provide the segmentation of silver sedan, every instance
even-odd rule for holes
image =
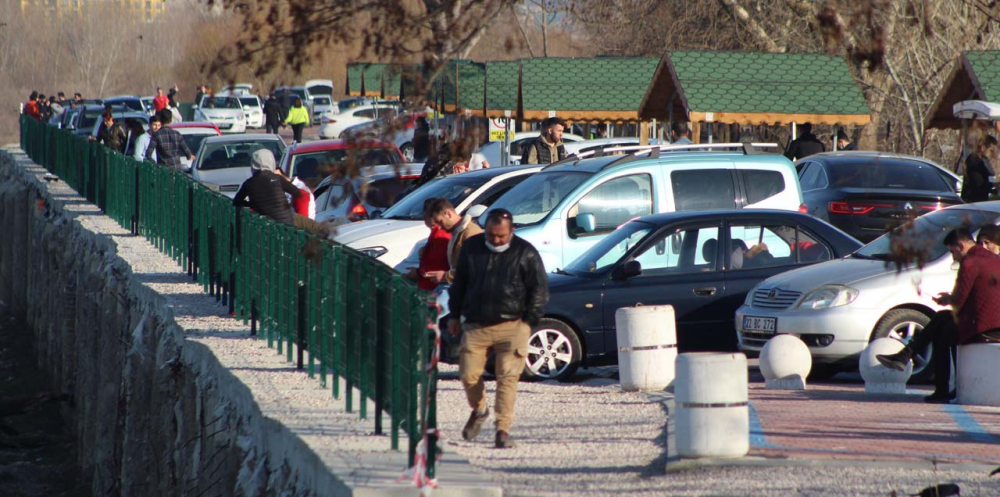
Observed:
[[[977,226],[1000,221],[1000,201],[955,206],[927,214],[915,220],[911,233],[905,236],[884,235],[847,257],[783,273],[764,280],[748,293],[745,303],[736,312],[735,319],[740,349],[752,356],[758,354],[768,339],[776,334],[791,334],[800,337],[810,349],[813,359],[813,377],[831,376],[837,372],[856,370],[858,356],[872,339],[890,336],[906,343],[928,323],[933,313],[947,309],[936,304],[931,298],[942,292],[950,292],[953,288],[958,268],[942,241],[946,234],[957,227],[967,226],[974,231]],[[892,253],[901,249],[924,253],[926,258],[922,268],[912,263],[897,269]],[[925,379],[930,374],[929,361],[933,351],[929,347],[914,358],[914,375]]]

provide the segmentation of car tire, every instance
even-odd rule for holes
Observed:
[[[529,338],[527,359],[523,375],[524,380],[536,381],[553,379],[559,381],[567,381],[574,375],[581,361],[582,355],[581,343],[575,331],[567,324],[558,320],[544,317],[533,329]]]
[[[414,162],[414,148],[412,144],[408,142],[404,144],[399,148],[404,158],[405,162],[411,163]]]
[[[896,339],[904,343],[909,343],[916,332],[922,329],[930,322],[930,316],[920,311],[911,309],[896,309],[885,314],[876,326],[871,336],[871,340],[888,337]],[[910,382],[922,382],[929,381],[933,376],[933,368],[930,363],[933,355],[933,346],[929,344],[926,350],[914,357],[914,367]]]

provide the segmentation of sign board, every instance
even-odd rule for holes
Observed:
[[[504,141],[507,128],[507,120],[504,118],[489,118],[489,142]]]

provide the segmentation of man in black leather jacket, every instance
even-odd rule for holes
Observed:
[[[458,336],[460,327],[464,330],[460,355],[460,377],[472,412],[463,432],[463,438],[470,440],[475,438],[489,414],[482,375],[490,348],[494,351],[496,367],[496,448],[506,448],[514,446],[508,432],[513,421],[517,384],[525,365],[531,328],[538,323],[548,296],[547,278],[540,255],[530,243],[515,236],[511,213],[503,209],[489,211],[483,234],[470,237],[462,247],[450,292],[451,319],[448,324],[448,333]]]

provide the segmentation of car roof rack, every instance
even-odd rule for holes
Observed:
[[[635,145],[614,145],[604,146],[569,156],[548,166],[544,169],[558,165],[570,163],[576,164],[583,159],[602,157],[606,155],[625,152],[626,153],[622,158],[606,164],[602,169],[607,168],[641,158],[661,158],[661,152],[739,152],[745,155],[753,155],[769,153],[763,149],[779,149],[778,143],[756,142],[732,142],[730,143],[689,144]]]

